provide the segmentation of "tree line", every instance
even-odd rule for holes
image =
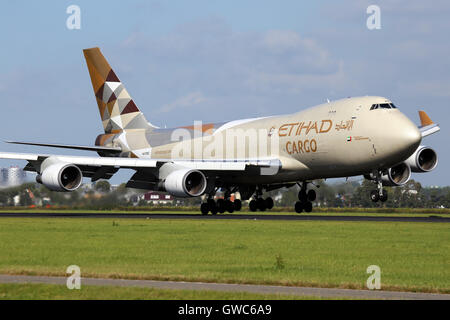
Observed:
[[[418,208],[450,208],[450,187],[424,187],[418,182],[411,180],[402,187],[386,187],[389,196],[387,201],[374,203],[369,198],[370,191],[375,189],[375,184],[369,180],[334,183],[329,183],[324,180],[317,180],[307,186],[316,190],[317,194],[315,206],[324,207],[376,207],[399,208],[403,207]],[[52,206],[64,206],[78,208],[89,208],[106,209],[138,205],[145,206],[149,205],[148,201],[138,200],[139,196],[146,192],[145,190],[128,189],[122,184],[113,189],[108,181],[101,180],[89,187],[82,187],[73,192],[67,193],[54,192],[37,183],[28,183],[15,187],[0,189],[0,206]],[[290,188],[284,188],[266,193],[264,197],[271,196],[277,206],[290,207],[297,201],[299,186],[296,185]],[[202,198],[180,199],[175,200],[174,204],[185,206],[197,206],[202,202]]]

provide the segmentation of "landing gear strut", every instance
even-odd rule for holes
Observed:
[[[304,181],[301,185],[301,188],[298,194],[298,199],[300,200],[295,203],[295,211],[298,213],[302,213],[300,212],[304,211],[308,213],[312,211],[312,201],[316,201],[316,192],[312,189],[307,191],[307,186],[308,182]]]
[[[374,181],[377,185],[377,189],[370,192],[370,198],[373,202],[377,202],[379,201],[383,202],[387,201],[388,197],[388,193],[387,192],[383,187],[382,179],[381,178],[382,172],[378,170],[377,170],[373,172],[373,176],[375,177]]]
[[[272,209],[274,205],[274,201],[270,196],[265,199],[262,198],[262,189],[261,187],[257,187],[254,198],[250,201],[249,206],[250,211],[255,212],[258,210],[263,211],[267,209]]]

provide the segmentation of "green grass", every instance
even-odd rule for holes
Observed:
[[[147,279],[294,285],[353,288],[364,288],[368,277],[366,270],[369,265],[380,265],[382,289],[436,292],[450,292],[450,225],[445,223],[289,221],[219,220],[97,219],[31,218],[27,219],[1,218],[0,223],[0,273],[17,274],[64,275],[67,266],[75,264],[81,267],[82,276],[139,279]]]
[[[445,217],[450,217],[449,213],[444,212],[440,209],[433,210],[433,209],[414,210],[406,208],[404,209],[390,209],[393,211],[381,212],[377,212],[377,210],[365,209],[365,211],[356,210],[362,208],[354,208],[355,210],[351,210],[350,208],[344,208],[320,209],[314,208],[314,211],[310,213],[301,213],[301,215],[345,216],[370,216],[411,217],[428,217],[432,216]],[[138,208],[126,210],[115,209],[111,210],[98,210],[76,209],[53,208],[47,209],[35,208],[37,209],[21,208],[0,209],[0,216],[2,212],[33,213],[100,213],[104,214],[108,213],[141,214],[185,214],[200,215],[200,212],[198,208],[190,208],[193,210],[176,210],[176,207],[164,209],[164,208]],[[299,215],[293,211],[282,211],[268,210],[264,212],[257,211],[259,212],[241,211],[232,214],[255,215]]]
[[[225,292],[213,291],[191,290],[175,290],[133,287],[103,286],[83,286],[78,290],[69,290],[65,285],[43,284],[0,284],[0,300],[105,300],[188,300],[286,300],[300,300],[321,299],[320,297],[300,296],[273,294],[258,294],[243,292]]]

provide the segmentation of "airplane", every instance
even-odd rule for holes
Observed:
[[[24,170],[37,172],[36,181],[53,191],[70,192],[79,188],[84,176],[92,180],[109,179],[120,169],[131,169],[135,171],[126,186],[130,188],[163,191],[177,197],[203,197],[200,210],[203,215],[239,211],[242,207],[242,200],[249,200],[249,210],[254,211],[270,210],[274,205],[273,198],[263,198],[263,193],[285,187],[299,186],[298,200],[294,206],[296,213],[312,211],[316,195],[315,190],[307,187],[316,179],[361,176],[374,182],[374,187],[369,196],[372,201],[386,201],[388,196],[384,186],[401,186],[408,182],[412,172],[429,172],[436,168],[439,158],[433,148],[421,144],[422,138],[440,131],[439,125],[433,122],[424,111],[419,111],[421,126],[417,126],[407,117],[387,98],[375,96],[354,97],[331,101],[287,115],[263,117],[205,124],[197,122],[189,126],[174,128],[160,128],[148,122],[102,54],[98,47],[83,50],[104,130],[95,140],[95,146],[86,146],[16,141],[5,141],[8,143],[71,149],[97,152],[98,156],[80,156],[0,152],[0,158],[27,160]],[[218,190],[224,193],[224,199],[214,200]],[[235,192],[240,192],[240,199],[230,200]]]

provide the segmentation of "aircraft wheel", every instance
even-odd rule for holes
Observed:
[[[307,194],[305,190],[300,190],[298,194],[298,198],[300,201],[301,202],[306,202],[307,200]]]
[[[307,194],[307,197],[308,201],[312,202],[316,200],[316,194],[315,190],[309,190]]]
[[[370,198],[373,202],[377,202],[380,198],[379,195],[378,190],[372,190],[370,193]]]
[[[226,210],[226,203],[224,199],[218,199],[217,202],[217,208],[219,213],[224,213]]]
[[[257,211],[258,207],[256,200],[251,200],[249,204],[249,207],[250,211],[255,212]]]
[[[382,196],[379,197],[381,202],[386,202],[388,199],[388,195],[387,191],[383,189],[382,192]]]
[[[212,199],[208,199],[207,202],[209,206],[209,208],[210,210],[215,207],[217,207],[216,202]]]
[[[308,201],[309,202],[304,203],[303,208],[304,206],[304,210],[307,214],[308,213],[312,212],[313,206],[312,207],[312,202]]]
[[[297,213],[301,213],[303,210],[303,203],[299,201],[298,200],[295,204],[295,210]]]
[[[233,213],[234,211],[234,203],[230,200],[226,200],[226,209],[229,213]]]
[[[208,203],[209,207],[209,209],[212,215],[216,215],[218,211],[218,208],[215,201],[213,199],[209,199],[207,203]]]
[[[258,198],[257,201],[257,206],[260,211],[265,211],[266,209],[266,204],[264,199],[260,198]]]
[[[202,203],[200,208],[202,215],[207,215],[209,211],[209,207],[208,203]]]
[[[236,211],[240,211],[242,207],[242,204],[241,200],[237,199],[235,200],[234,201],[234,208]]]
[[[270,197],[269,197],[265,199],[266,207],[266,208],[270,210],[271,209],[273,208],[274,204],[274,202],[272,198]]]

